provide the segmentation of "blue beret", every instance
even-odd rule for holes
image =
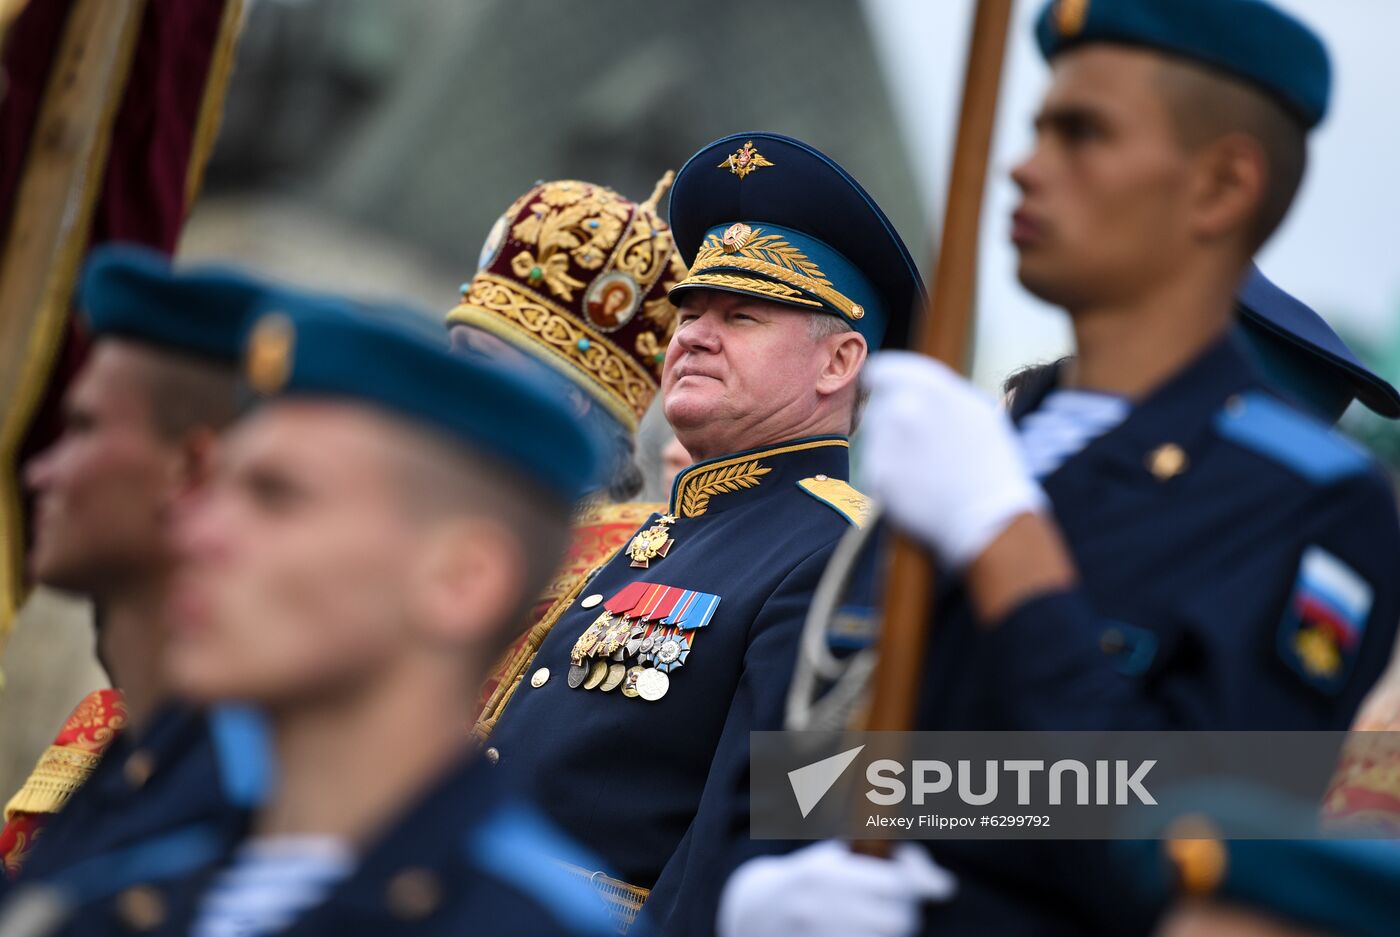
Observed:
[[[1275,839],[1280,828],[1299,831],[1316,826],[1317,806],[1234,782],[1181,797],[1170,797],[1162,805],[1173,817],[1158,843],[1122,843],[1120,852],[1139,896],[1159,902],[1174,896],[1213,898],[1232,905],[1253,908],[1271,918],[1342,937],[1391,937],[1400,918],[1400,844],[1393,840],[1326,838],[1320,831],[1312,838]]]
[[[1400,843],[1384,840],[1319,839],[1315,840],[1237,840],[1226,843],[1226,872],[1217,892],[1222,899],[1258,908],[1275,917],[1347,937],[1388,937],[1395,934],[1400,915]]]
[[[1318,313],[1267,279],[1255,266],[1236,295],[1242,325],[1258,362],[1267,377],[1300,402],[1335,422],[1354,397],[1379,415],[1394,418],[1400,417],[1400,393],[1388,382],[1365,367]]]
[[[1110,42],[1149,47],[1214,68],[1251,83],[1287,106],[1309,130],[1321,122],[1327,110],[1332,74],[1327,50],[1319,37],[1305,25],[1263,0],[1051,0],[1044,8],[1035,27],[1039,45],[1047,60],[1067,49],[1088,42]]]
[[[229,267],[203,266],[174,270],[166,256],[158,251],[131,244],[112,244],[96,247],[89,256],[78,287],[77,299],[92,334],[120,336],[178,351],[203,356],[234,366],[239,360],[248,317],[255,306],[277,290],[275,286]]]
[[[686,278],[670,290],[671,301],[679,305],[686,290],[701,288],[733,292],[840,317],[865,338],[871,349],[906,347],[913,313],[923,300],[923,285],[909,252],[887,217],[853,177],[827,156],[805,143],[775,133],[753,132],[725,137],[701,149],[681,168],[672,188],[669,219],[678,249],[690,269]]]
[[[252,389],[265,397],[312,396],[343,398],[376,406],[421,425],[517,471],[559,497],[573,501],[596,487],[602,459],[601,443],[570,406],[567,385],[542,366],[498,363],[483,356],[464,356],[452,353],[438,325],[427,315],[392,306],[352,305],[331,298],[287,294],[269,300],[253,318],[246,342],[245,376]]]

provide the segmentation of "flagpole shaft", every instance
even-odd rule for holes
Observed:
[[[1012,12],[1012,0],[978,0],[964,77],[962,102],[932,289],[925,310],[916,326],[914,349],[965,373],[972,325],[981,212],[1007,36]],[[866,725],[868,731],[904,731],[913,727],[925,645],[933,629],[934,569],[929,553],[907,536],[896,534],[885,592],[886,600],[872,700]],[[890,841],[859,841],[852,848],[869,855],[888,855]]]

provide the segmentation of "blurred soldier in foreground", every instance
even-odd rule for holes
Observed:
[[[1164,917],[1156,937],[1392,937],[1400,914],[1400,844],[1384,840],[1217,840],[1192,838],[1166,844],[1176,865],[1179,900]]]
[[[283,299],[260,317],[248,341],[247,378],[264,401],[232,430],[217,481],[177,524],[183,563],[173,602],[175,626],[165,659],[173,688],[192,700],[252,702],[265,711],[279,766],[276,793],[233,832],[192,829],[143,843],[137,857],[105,856],[109,872],[127,888],[84,906],[67,932],[82,934],[144,930],[176,934],[607,933],[607,912],[587,884],[558,869],[556,858],[585,862],[544,818],[506,790],[461,729],[460,715],[560,555],[568,534],[569,504],[595,484],[599,445],[577,421],[553,376],[456,358],[430,329],[388,309],[368,315]],[[493,400],[494,407],[462,407],[461,400]]]
[[[1378,840],[1295,839],[1222,839],[1218,830],[1225,825],[1236,832],[1252,827],[1256,834],[1267,837],[1282,825],[1295,828],[1311,807],[1255,790],[1235,789],[1210,797],[1211,803],[1188,806],[1168,796],[1162,807],[1168,818],[1160,841],[1116,844],[1120,859],[1129,870],[1134,890],[1164,896],[1171,905],[1155,937],[1392,937],[1400,920],[1400,842]]]
[[[682,306],[662,378],[665,414],[696,463],[677,474],[666,510],[652,515],[629,544],[591,579],[578,581],[545,617],[553,626],[494,729],[486,754],[504,770],[534,785],[558,822],[602,855],[620,881],[604,882],[626,923],[686,836],[711,772],[747,758],[748,732],[780,713],[799,631],[813,588],[839,535],[864,519],[865,499],[848,484],[848,437],[858,413],[857,376],[870,347],[903,341],[920,286],[913,262],[886,218],[849,174],[806,144],[773,134],[755,133],[722,139],[699,151],[677,175],[670,214],[677,245],[693,264],[670,296]],[[577,201],[574,193],[558,193],[539,207],[529,225],[552,230]],[[534,321],[560,322],[553,309],[537,304],[523,308]]]
[[[1359,449],[1275,395],[1231,334],[1235,294],[1255,253],[1283,219],[1303,174],[1306,132],[1323,117],[1330,83],[1326,51],[1306,26],[1255,0],[1127,0],[1117,3],[1051,3],[1037,29],[1054,77],[1036,121],[1037,148],[1012,174],[1024,197],[1012,223],[1021,281],[1031,292],[1068,310],[1078,356],[1037,390],[1016,393],[1018,439],[1002,413],[953,373],[930,360],[894,354],[872,364],[867,469],[892,521],[924,542],[959,583],[945,590],[926,662],[919,729],[1343,729],[1385,664],[1400,611],[1394,570],[1400,539],[1389,483]],[[946,842],[932,849],[960,879],[956,898],[927,912],[926,933],[1143,933],[1156,910],[1113,897],[1112,867],[1100,844]],[[718,919],[722,935],[771,933],[808,920],[818,934],[853,901],[887,924],[883,933],[911,933],[918,925],[918,901],[903,869],[822,844],[781,859],[755,859],[731,878]]]
[[[668,226],[658,217],[657,203],[672,179],[668,172],[647,201],[637,204],[604,187],[572,180],[541,183],[514,201],[488,233],[473,280],[463,286],[462,302],[446,316],[453,347],[467,354],[482,354],[504,362],[545,363],[578,387],[575,398],[582,419],[594,423],[610,443],[611,457],[603,488],[580,506],[566,558],[528,617],[531,626],[507,652],[484,685],[476,734],[484,740],[517,689],[554,620],[540,620],[577,579],[602,565],[624,547],[642,523],[665,505],[627,501],[638,493],[642,479],[634,460],[636,430],[657,392],[666,347],[675,329],[676,310],[666,295],[686,273]]]
[[[237,413],[237,348],[249,309],[272,289],[241,274],[212,267],[173,272],[165,256],[143,248],[115,245],[94,250],[78,294],[94,339],[92,353],[67,394],[65,434],[27,466],[26,480],[37,495],[36,536],[31,559],[35,580],[92,597],[98,608],[97,650],[115,688],[95,692],[82,701],[6,810],[7,825],[0,841],[7,871],[14,875],[31,849],[25,879],[46,878],[78,861],[169,826],[189,822],[218,809],[224,800],[205,718],[171,702],[159,662],[166,640],[165,602],[175,568],[168,519],[175,502],[196,492],[209,476],[219,433]],[[146,794],[139,809],[131,804],[142,790]]]

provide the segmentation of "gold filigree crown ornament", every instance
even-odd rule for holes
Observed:
[[[635,203],[605,187],[574,180],[542,182],[518,198],[492,228],[481,251],[476,275],[462,287],[462,302],[447,314],[448,325],[464,324],[484,329],[562,371],[626,427],[634,430],[657,393],[665,351],[676,325],[677,311],[666,295],[687,274],[668,225],[659,218],[658,203],[674,176],[668,171],[645,202]]]

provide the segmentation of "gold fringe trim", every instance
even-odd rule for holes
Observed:
[[[102,755],[62,746],[49,746],[39,759],[33,771],[20,789],[5,806],[4,816],[7,823],[17,813],[44,814],[57,813],[77,790],[83,786],[101,760]]]
[[[22,356],[10,362],[20,373],[0,426],[0,546],[0,657],[4,650],[15,615],[24,598],[22,513],[16,459],[24,434],[46,388],[63,335],[77,271],[89,238],[93,210],[101,190],[115,117],[121,103],[139,35],[146,0],[130,0],[120,5],[109,0],[84,0],[71,9],[61,44],[54,58],[41,107],[34,126],[9,225],[1,274],[14,275],[12,264],[40,259],[49,260],[46,280],[29,326]],[[106,92],[81,172],[81,186],[75,192],[69,187],[70,203],[61,210],[48,199],[39,205],[41,181],[37,177],[48,155],[37,151],[72,137],[75,130],[65,109],[78,82],[82,54],[94,54],[91,47],[104,32],[119,31],[111,73],[100,86],[85,74],[82,88],[100,88]],[[55,231],[60,241],[45,258],[35,258],[32,241],[45,233],[29,229],[40,212],[67,218],[67,230]],[[93,36],[81,34],[85,27],[92,27]]]
[[[243,0],[226,0],[215,45],[210,59],[205,86],[186,169],[185,198],[184,202],[186,214],[190,211],[201,190],[205,171],[221,127],[227,88],[233,68],[236,50],[243,22]]]
[[[606,875],[599,871],[592,871],[561,860],[555,860],[556,864],[572,875],[587,879],[603,902],[618,934],[624,937],[629,931],[649,896],[650,890]]]

